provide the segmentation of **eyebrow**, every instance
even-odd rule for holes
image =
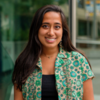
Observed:
[[[41,24],[50,24],[48,22],[44,22]],[[56,22],[56,23],[53,24],[57,24],[61,25],[61,24]]]

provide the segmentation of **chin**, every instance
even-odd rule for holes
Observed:
[[[48,48],[57,48],[59,46],[57,45],[48,45],[44,47]]]

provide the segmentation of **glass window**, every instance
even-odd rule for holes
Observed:
[[[100,64],[100,10],[99,12],[100,4],[100,0],[85,0],[87,2],[83,2],[85,1],[83,0],[78,0],[77,14],[76,14],[78,22],[77,20],[77,33],[78,33],[76,37],[76,43],[77,48],[83,51],[89,60],[96,78],[93,79],[93,83],[94,93],[95,100],[98,100],[100,97],[99,89],[100,91],[99,87],[98,89],[100,83],[99,79],[100,73],[100,66],[99,68]],[[86,8],[83,7],[85,6]],[[79,9],[82,8],[84,9]],[[94,9],[95,8],[97,9]]]
[[[100,21],[98,24],[98,35],[100,39]]]
[[[0,99],[3,100],[14,100],[13,95],[13,93],[11,96],[12,86],[13,86],[12,83],[11,79],[12,75],[12,71],[14,67],[14,63],[16,59],[21,52],[24,48],[26,46],[29,35],[29,30],[32,20],[32,19],[34,15],[37,10],[38,9],[43,6],[46,5],[52,4],[60,6],[64,12],[65,13],[66,13],[65,9],[68,8],[68,0],[0,0],[0,93],[3,93],[1,94],[0,95]],[[64,14],[67,15],[66,18],[68,18],[68,15],[69,14]]]
[[[78,35],[81,36],[87,35],[86,32],[86,21],[80,20],[78,22],[78,27],[79,25],[78,30]]]
[[[78,2],[78,7],[80,8],[84,8],[84,0],[77,0]]]
[[[84,36],[91,37],[92,31],[92,22],[87,20],[88,21],[84,20],[79,20],[78,23],[78,36]]]

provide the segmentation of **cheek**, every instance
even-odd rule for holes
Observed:
[[[59,38],[62,38],[63,32],[62,30],[57,33],[57,34]]]
[[[41,28],[40,29],[38,33],[39,36],[44,36],[45,35],[47,31]]]
[[[44,30],[40,29],[38,33],[38,37],[40,41],[41,42],[42,42],[45,36],[45,32],[46,33]]]

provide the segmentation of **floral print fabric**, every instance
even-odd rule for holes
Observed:
[[[57,93],[58,91],[58,96],[59,100],[82,100],[83,94],[83,82],[90,78],[94,77],[94,75],[90,68],[90,67],[86,59],[83,55],[79,53],[74,51],[70,52],[65,51],[63,48],[60,48],[60,51],[57,56],[55,63],[55,71],[56,85]],[[42,76],[42,64],[40,57],[37,64],[37,66],[33,72],[28,78],[25,83],[25,84],[22,85],[22,91],[24,100],[41,100],[41,96]]]

